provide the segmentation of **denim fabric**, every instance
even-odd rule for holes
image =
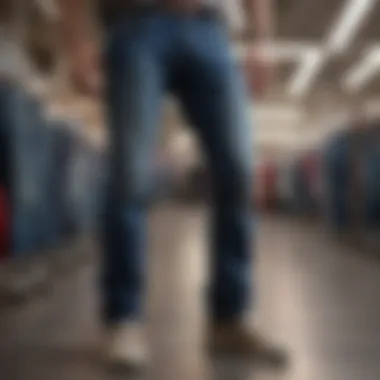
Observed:
[[[75,149],[70,163],[69,196],[71,204],[70,207],[72,209],[77,231],[82,233],[92,231],[95,225],[100,194],[102,184],[99,174],[102,169],[102,165],[101,161],[102,157],[101,152],[92,146],[81,136],[77,136]]]
[[[2,174],[10,196],[12,219],[12,228],[11,249],[14,254],[24,254],[42,249],[46,238],[46,220],[44,216],[44,207],[45,197],[44,190],[46,182],[46,171],[49,160],[48,154],[48,142],[46,138],[46,127],[41,108],[38,101],[32,98],[19,87],[9,82],[2,82],[0,86],[0,126],[4,148],[0,151],[3,157],[2,164]]]
[[[142,304],[145,285],[145,279],[148,207],[153,178],[153,165],[160,129],[161,106],[166,92],[172,92],[180,100],[185,114],[200,138],[213,175],[213,196],[210,235],[211,272],[209,300],[209,311],[212,318],[221,319],[239,316],[248,308],[251,297],[253,217],[251,201],[253,164],[252,149],[252,127],[248,116],[246,92],[236,62],[232,55],[225,30],[216,19],[186,16],[153,12],[115,25],[110,29],[105,54],[105,69],[108,82],[108,89],[106,98],[110,147],[108,161],[105,209],[102,214],[103,281],[104,317],[106,322],[112,322],[122,319],[139,317],[144,312]]]
[[[308,157],[304,156],[300,156],[295,164],[293,182],[294,180],[294,204],[296,212],[302,215],[312,215],[316,211],[317,205],[317,201],[313,192],[313,184],[311,179],[309,170],[305,164]]]
[[[366,149],[364,180],[365,182],[365,192],[366,196],[365,203],[365,219],[367,226],[372,229],[378,229],[380,226],[380,150],[378,144],[378,136],[373,136],[371,134]]]
[[[72,143],[69,132],[69,129],[66,122],[61,120],[51,120],[48,132],[50,140],[50,150],[51,158],[48,167],[48,181],[46,187],[46,210],[50,223],[49,245],[55,246],[66,240],[70,235],[70,211],[68,203],[69,160],[72,153]]]
[[[323,163],[323,169],[325,181],[326,207],[326,215],[329,222],[330,226],[338,230],[344,229],[349,226],[349,179],[349,143],[347,134],[341,133],[331,139],[325,149]]]
[[[0,84],[0,183],[8,189],[10,185],[11,177],[10,179],[11,169],[10,151],[9,130],[8,124],[9,122],[9,117],[7,108],[10,104],[11,100],[11,92],[10,85],[4,82]]]

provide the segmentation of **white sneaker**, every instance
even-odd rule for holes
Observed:
[[[146,366],[149,359],[145,332],[141,325],[137,323],[125,322],[113,326],[109,329],[105,349],[105,356],[109,365],[131,369],[140,369]]]

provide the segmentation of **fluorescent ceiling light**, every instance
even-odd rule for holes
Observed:
[[[257,44],[248,43],[236,44],[234,47],[235,53],[238,58],[243,58],[250,54],[255,55],[263,54],[265,58],[270,60],[275,61],[298,60],[310,51],[314,51],[317,46],[309,43],[301,42],[282,42],[280,41],[261,47]]]
[[[355,92],[359,90],[364,87],[367,82],[375,75],[380,72],[380,47],[376,47],[369,50],[362,61],[344,77],[343,84],[346,89],[350,92]]]
[[[284,41],[280,41],[272,44],[268,44],[258,51],[258,46],[254,44],[235,44],[235,50],[236,56],[241,59],[251,54],[254,56],[257,54],[263,54],[266,59],[276,62],[280,62],[293,61],[300,62],[299,67],[292,79],[289,86],[289,91],[292,96],[300,96],[305,94],[322,67],[325,56],[317,45],[299,41],[288,42]]]
[[[327,41],[327,47],[330,52],[335,53],[341,53],[346,50],[358,31],[358,30],[363,23],[365,19],[377,2],[377,0],[348,0],[344,8]]]
[[[321,51],[317,49],[312,49],[305,54],[300,64],[298,69],[293,77],[290,82],[289,88],[289,92],[291,96],[297,97],[305,95],[305,94],[312,84],[317,75],[318,74],[323,63],[324,57]]]

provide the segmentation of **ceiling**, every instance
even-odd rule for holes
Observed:
[[[277,36],[273,49],[278,49],[278,45],[293,45],[293,51],[289,56],[277,56],[279,92],[285,97],[290,99],[305,100],[312,103],[324,101],[326,94],[338,101],[353,97],[366,98],[377,97],[380,93],[380,30],[379,26],[380,8],[380,0],[277,0],[278,4],[282,4],[277,10]]]
[[[380,0],[274,0],[276,17],[276,38],[268,49],[268,55],[276,64],[276,90],[272,92],[277,101],[301,101],[313,104],[324,100],[327,93],[338,102],[352,97],[369,98],[377,97],[380,92],[380,29],[379,25],[380,9]],[[239,8],[237,0],[226,0],[227,10],[233,23],[238,24],[247,12]],[[56,0],[33,0],[46,13],[55,16],[53,5]],[[244,54],[253,46],[248,39],[241,39],[238,45],[239,51]],[[249,20],[244,19],[245,24],[249,26]]]
[[[265,53],[276,65],[276,85],[270,99],[259,105],[256,114],[258,121],[256,128],[263,142],[269,143],[276,140],[279,144],[286,141],[290,142],[301,128],[306,139],[313,140],[316,135],[326,133],[326,125],[339,124],[336,120],[356,101],[370,100],[373,108],[377,109],[380,90],[380,27],[378,26],[380,14],[380,0],[275,0],[276,4],[276,37]],[[237,54],[244,55],[252,49],[253,45],[248,38],[240,38],[236,45]],[[235,12],[237,0],[228,0],[231,5],[230,12]],[[38,0],[40,4],[48,4],[50,0]]]
[[[380,0],[276,0],[276,36],[272,45],[267,48],[266,55],[276,64],[276,84],[270,100],[263,103],[269,111],[262,113],[262,105],[259,106],[256,141],[261,140],[264,145],[302,145],[315,144],[324,136],[330,133],[333,128],[340,128],[343,120],[350,116],[352,105],[359,102],[371,106],[371,111],[380,109],[380,31],[379,23],[380,10]],[[248,38],[242,38],[237,45],[237,54],[244,55],[253,47]]]

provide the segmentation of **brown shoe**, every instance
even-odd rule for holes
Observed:
[[[237,356],[257,360],[264,363],[276,366],[285,366],[288,361],[287,353],[283,350],[274,346],[258,331],[248,327],[242,323],[238,322],[226,323],[210,326],[208,346],[212,354],[217,354]]]

